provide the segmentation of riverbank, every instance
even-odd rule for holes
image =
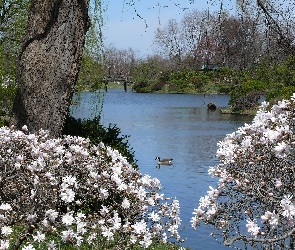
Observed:
[[[221,114],[227,114],[238,115],[255,116],[257,112],[258,108],[254,109],[241,110],[237,111],[233,111],[232,108],[226,108],[224,109],[220,109]]]

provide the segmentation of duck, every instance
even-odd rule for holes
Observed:
[[[158,160],[158,164],[159,166],[162,165],[172,165],[172,161],[173,159],[172,158],[168,159],[162,159],[162,161],[158,155],[155,159],[156,160]]]

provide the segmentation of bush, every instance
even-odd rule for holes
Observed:
[[[178,228],[180,223],[179,214],[179,203],[175,199],[170,203],[162,202],[163,196],[159,192],[161,188],[159,180],[148,175],[143,176],[127,162],[126,158],[117,151],[101,143],[97,145],[92,145],[89,140],[80,137],[66,136],[62,138],[49,139],[49,134],[42,130],[35,134],[29,134],[25,125],[22,132],[6,127],[0,128],[1,185],[0,200],[0,221],[1,233],[0,248],[29,249],[43,248],[50,243],[52,248],[61,242],[77,248],[85,245],[92,249],[122,249],[131,248],[135,244],[139,244],[143,248],[147,247],[155,240],[166,242],[169,237],[179,240]],[[91,199],[97,205],[94,211],[87,214],[83,211]]]
[[[213,226],[212,236],[217,237],[222,236],[225,245],[240,248],[246,248],[250,246],[256,249],[293,249],[295,242],[294,236],[295,208],[295,191],[294,187],[295,177],[295,163],[294,146],[295,142],[294,127],[295,92],[289,101],[284,100],[280,101],[269,110],[268,103],[263,102],[251,124],[246,124],[233,133],[226,136],[218,145],[217,155],[220,160],[220,164],[210,168],[208,172],[211,176],[219,178],[217,189],[210,186],[206,196],[202,197],[198,208],[194,210],[194,216],[191,221],[194,228],[202,222]]]
[[[109,124],[109,128],[106,128],[100,124],[100,118],[96,116],[93,120],[87,119],[82,120],[80,119],[76,119],[73,117],[67,117],[64,127],[63,131],[63,135],[79,136],[81,137],[88,138],[92,144],[96,145],[102,142],[107,146],[109,146],[117,150],[125,157],[126,157],[127,161],[135,167],[137,167],[137,160],[135,159],[134,152],[130,146],[128,140],[129,136],[121,135],[121,130],[115,125]]]

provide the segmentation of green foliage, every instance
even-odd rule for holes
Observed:
[[[235,87],[230,93],[230,99],[229,103],[233,105],[238,99],[248,94],[253,91],[259,91],[264,92],[266,89],[266,85],[262,81],[256,80],[249,80]]]
[[[13,103],[16,93],[17,87],[14,82],[9,79],[3,79],[3,76],[0,82],[0,126],[8,126],[11,115],[12,107]]]
[[[94,144],[98,144],[102,142],[106,145],[111,147],[119,151],[122,155],[126,157],[129,163],[133,165],[136,169],[137,165],[136,161],[134,157],[134,153],[130,147],[128,140],[129,136],[121,135],[121,130],[115,125],[110,124],[108,128],[106,128],[100,124],[100,118],[96,116],[93,120],[87,119],[82,120],[80,119],[76,119],[72,117],[68,117],[66,120],[63,131],[64,136],[65,135],[78,136],[82,137],[87,138]]]
[[[274,102],[282,98],[289,99],[292,94],[295,90],[295,58],[291,56],[283,62],[279,64],[271,62],[271,59],[265,58],[260,64],[252,65],[252,67],[247,70],[240,72],[240,74],[236,74],[236,82],[239,82],[235,87],[230,93],[230,103],[233,107],[237,107],[242,110],[244,104],[244,109],[251,106],[249,102],[253,101],[253,91],[259,91],[264,93],[267,101]]]
[[[29,0],[8,0],[6,1],[0,1],[0,30],[1,34],[0,39],[0,126],[7,125],[9,124],[9,120],[11,113],[13,102],[17,89],[15,81],[16,75],[16,69],[21,37],[24,32],[27,20],[28,13],[30,2]]]
[[[88,90],[92,91],[94,90],[101,89],[102,87],[103,82],[102,77],[102,67],[100,62],[94,60],[94,58],[88,55],[83,55],[79,74],[78,83],[78,90]]]
[[[157,83],[159,81],[165,81],[165,76],[162,75],[162,70],[160,62],[152,58],[151,58],[146,61],[141,63],[136,67],[134,69],[132,73],[132,78],[134,82],[133,90],[137,92],[151,92],[153,88],[153,85]]]

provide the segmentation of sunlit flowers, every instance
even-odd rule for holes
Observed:
[[[290,247],[290,235],[294,234],[295,218],[295,201],[294,197],[295,169],[295,156],[294,152],[295,138],[294,134],[295,128],[295,94],[292,94],[291,101],[283,100],[269,108],[269,103],[263,102],[251,124],[246,124],[233,133],[227,135],[218,145],[217,156],[221,162],[215,166],[210,167],[208,173],[213,177],[219,178],[217,188],[209,187],[207,194],[200,198],[199,207],[194,210],[191,222],[194,229],[202,222],[213,225],[213,236],[223,236],[223,244],[228,245],[235,245],[237,241],[242,241],[246,244],[257,247],[279,249]]]
[[[59,243],[69,243],[78,249],[83,244],[88,244],[93,250],[97,247],[106,248],[111,244],[117,248],[122,249],[133,244],[137,244],[146,249],[154,240],[166,242],[168,237],[176,241],[180,241],[179,228],[181,223],[179,202],[174,198],[171,203],[163,202],[164,196],[160,193],[161,185],[158,179],[147,175],[143,175],[129,163],[118,151],[100,144],[95,146],[91,145],[89,140],[79,137],[66,136],[62,138],[49,139],[48,132],[41,130],[35,134],[30,134],[25,125],[21,131],[6,127],[0,127],[0,147],[1,169],[0,184],[4,188],[0,195],[0,249],[8,249],[10,244],[24,243],[21,248],[29,250],[38,245],[50,249],[57,249]],[[29,229],[14,235],[14,226],[19,224],[26,225]],[[46,238],[53,233],[59,242]],[[23,241],[18,241],[18,237],[22,237]],[[20,248],[20,244],[14,247]]]

